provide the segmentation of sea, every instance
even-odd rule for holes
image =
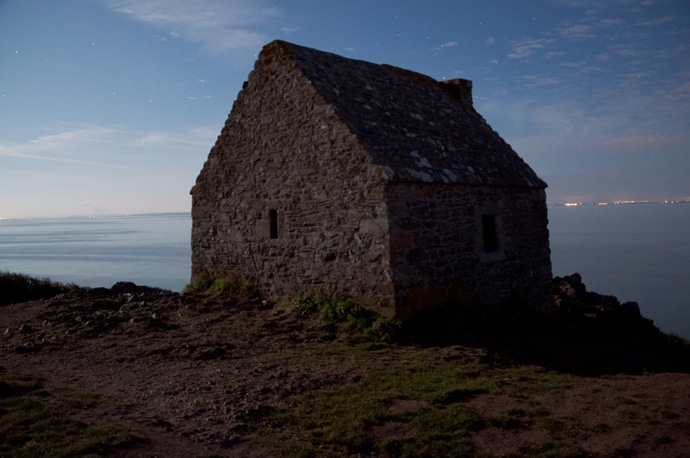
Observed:
[[[690,203],[638,204],[549,206],[549,227],[553,275],[558,276],[580,273],[588,290],[616,296],[622,302],[637,301],[643,315],[653,321],[662,331],[690,339]],[[130,281],[137,284],[181,291],[189,281],[191,266],[191,215],[185,212],[130,215],[36,219],[0,219],[0,271],[15,272],[88,287],[110,286],[119,281]]]

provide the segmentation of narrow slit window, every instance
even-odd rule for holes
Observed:
[[[278,215],[276,209],[269,209],[269,237],[272,239],[278,239]]]
[[[496,220],[496,215],[482,215],[482,229],[483,237],[484,253],[490,253],[498,251],[499,247]]]

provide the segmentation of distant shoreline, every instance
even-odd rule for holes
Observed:
[[[645,205],[654,204],[665,205],[686,204],[690,203],[690,200],[664,200],[662,201],[624,201],[602,202],[574,202],[551,204],[547,205],[551,207],[567,207],[590,206],[601,206],[632,205]]]
[[[5,221],[33,221],[56,220],[68,220],[89,219],[112,218],[144,217],[176,216],[191,216],[191,210],[186,212],[151,212],[143,213],[121,214],[116,213],[110,214],[84,215],[56,216],[19,217],[15,218],[11,217],[7,218],[0,217],[0,222]]]
[[[185,215],[191,217],[191,210],[187,211],[171,212],[120,213],[107,213],[91,215],[44,216],[12,217],[0,217],[0,222],[7,221],[36,221],[66,219],[73,219],[71,220],[84,219],[115,218],[138,217],[179,216]],[[594,206],[649,205],[665,205],[690,204],[690,200],[684,199],[679,200],[663,200],[655,201],[649,200],[639,201],[635,201],[583,202],[547,203],[547,207],[573,207]]]

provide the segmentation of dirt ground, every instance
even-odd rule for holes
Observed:
[[[368,365],[345,358],[329,358],[328,347],[336,339],[328,325],[254,298],[212,299],[120,283],[111,289],[80,289],[50,299],[0,307],[0,368],[46,377],[48,384],[68,384],[97,393],[102,400],[95,407],[63,412],[91,424],[116,421],[128,424],[137,435],[147,440],[140,447],[124,452],[119,456],[158,457],[218,455],[225,456],[279,456],[275,453],[247,440],[255,422],[272,407],[289,405],[294,396],[309,390],[354,383],[367,371],[388,359],[404,360],[406,351],[427,351],[432,359],[451,352],[462,353],[463,359],[484,357],[482,348],[457,346],[414,348],[408,345],[383,346]],[[484,417],[514,407],[515,412],[528,412],[537,408],[549,417],[549,428],[524,421],[520,428],[488,427],[476,432],[472,439],[475,449],[489,456],[514,455],[549,436],[568,438],[589,456],[690,456],[690,375],[685,373],[659,373],[655,374],[579,377],[562,394],[536,393],[528,400],[482,394],[467,400],[466,405]],[[404,425],[382,425],[380,434],[398,434],[395,429]],[[390,408],[415,409],[421,404],[411,401]]]

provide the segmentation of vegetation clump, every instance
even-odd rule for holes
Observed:
[[[232,278],[214,278],[210,279],[195,280],[185,286],[183,293],[190,294],[201,294],[213,296],[248,295],[253,296],[257,294],[256,290],[253,286]]]
[[[374,338],[381,341],[393,341],[397,336],[401,326],[398,321],[385,318],[375,312],[354,304],[348,299],[341,299],[327,298],[320,296],[308,296],[304,295],[294,299],[292,304],[295,311],[302,315],[315,315],[330,324],[341,325],[351,331],[360,331],[364,336]]]
[[[0,271],[0,305],[5,305],[9,304],[49,298],[59,294],[65,293],[78,288],[78,286],[71,284],[65,284],[58,282],[54,282],[47,278],[37,278],[22,274],[4,271]]]

